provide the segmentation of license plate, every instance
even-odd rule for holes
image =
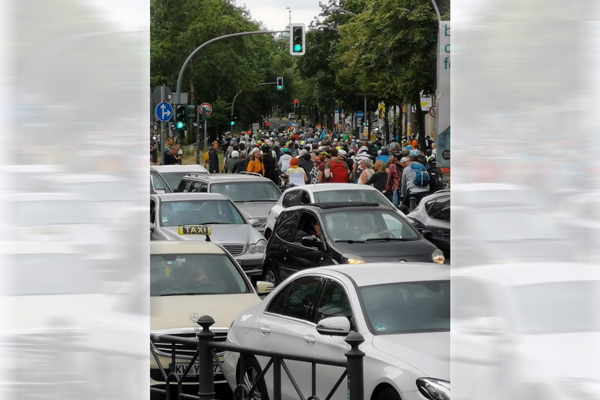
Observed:
[[[183,375],[189,364],[182,363],[180,364],[175,364],[175,368],[173,368],[173,364],[170,364],[170,371],[175,373],[179,378]],[[195,362],[186,376],[189,377],[197,377],[199,370],[199,365]],[[220,368],[218,364],[214,362],[213,367],[213,375],[221,375],[222,373]]]

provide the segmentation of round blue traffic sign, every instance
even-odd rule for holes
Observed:
[[[155,110],[156,117],[162,122],[166,122],[170,120],[173,114],[173,110],[172,106],[168,103],[164,102],[158,104]]]
[[[363,112],[364,111],[357,111],[356,115],[358,119],[362,119],[364,115]]]

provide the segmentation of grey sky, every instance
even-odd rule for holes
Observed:
[[[289,11],[286,7],[290,7],[292,12],[292,22],[297,23],[304,23],[307,27],[313,19],[320,13],[319,0],[236,0],[236,4],[240,6],[244,6],[250,11],[252,19],[258,21],[262,21],[267,28],[273,30],[284,30],[289,21]],[[321,0],[326,3],[328,0]]]

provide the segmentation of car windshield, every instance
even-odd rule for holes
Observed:
[[[163,254],[161,255],[151,255],[151,278],[150,291],[152,296],[198,295],[207,294],[238,294],[251,292],[240,272],[225,254]]]
[[[423,281],[421,282],[408,282],[385,284],[363,287],[359,289],[362,306],[371,331],[374,335],[425,332],[444,332],[450,330],[450,281]]]
[[[235,207],[227,200],[194,200],[192,201],[170,201],[161,203],[161,226],[167,227],[185,225],[222,224],[245,224],[244,220]]]
[[[376,190],[361,190],[357,189],[355,190],[340,190],[318,191],[314,193],[315,201],[317,203],[346,202],[358,202],[377,203],[386,207],[390,207],[390,203],[383,194]]]
[[[218,193],[226,195],[235,202],[258,202],[263,201],[274,202],[278,201],[281,193],[277,187],[273,182],[261,181],[251,181],[248,182],[212,183],[210,191],[213,193]]]
[[[600,332],[600,319],[597,312],[597,305],[600,298],[600,281],[579,281],[557,282],[517,286],[512,289],[514,294],[519,315],[518,330],[525,334],[550,334],[576,332]]]
[[[372,240],[419,240],[419,235],[407,220],[401,219],[395,211],[387,210],[363,210],[341,211],[324,214],[325,227],[327,232],[335,242],[355,241],[358,242]]]
[[[98,283],[85,261],[80,255],[70,254],[36,254],[34,255],[11,255],[6,258],[6,263],[11,266],[9,274],[5,276],[5,283],[2,287],[2,294],[10,296],[61,295],[84,294],[99,293]]]
[[[17,206],[18,207],[17,224],[24,226],[47,225],[72,224],[94,224],[87,202],[76,200],[45,200],[43,201],[27,201],[19,202]]]

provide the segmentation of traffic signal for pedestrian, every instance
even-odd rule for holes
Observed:
[[[290,54],[294,56],[301,56],[305,54],[305,24],[290,24]]]
[[[175,117],[175,128],[178,130],[183,130],[185,127],[187,120],[187,105],[185,104],[178,104],[177,106],[176,104]]]
[[[277,77],[277,90],[283,90],[283,77]]]
[[[268,128],[269,126],[269,122],[265,122],[265,127]]]

